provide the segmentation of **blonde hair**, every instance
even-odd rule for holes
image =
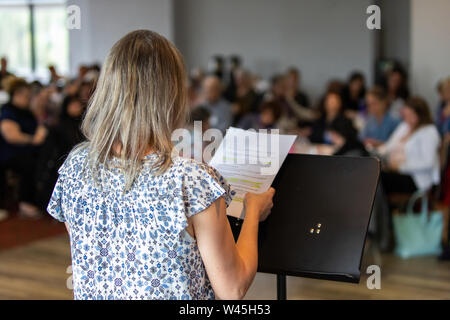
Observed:
[[[88,165],[97,178],[99,165],[106,165],[107,161],[115,156],[120,160],[120,165],[125,175],[125,191],[131,188],[141,169],[146,154],[151,150],[157,157],[154,166],[156,175],[162,173],[168,169],[172,163],[171,155],[172,147],[171,135],[173,130],[186,122],[187,103],[186,74],[184,65],[180,52],[166,39],[157,33],[146,30],[137,30],[128,34],[115,43],[108,54],[98,80],[96,89],[90,101],[87,112],[82,124],[82,130],[88,142],[83,145],[88,146]],[[120,151],[117,155],[114,150],[118,145]]]

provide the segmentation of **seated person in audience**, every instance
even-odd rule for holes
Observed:
[[[247,71],[242,69],[238,69],[233,73],[235,79],[236,89],[235,100],[232,102],[239,105],[238,112],[234,112],[233,119],[233,125],[235,125],[239,122],[242,117],[250,113],[254,113],[258,111],[258,96],[254,90],[252,86],[252,78],[251,74]]]
[[[201,87],[203,76],[200,69],[196,69],[192,71],[190,76],[188,80],[188,104],[189,110],[191,110],[195,108],[201,104]]]
[[[419,189],[425,190],[440,182],[440,170],[438,150],[440,146],[440,139],[439,134],[433,122],[430,110],[425,100],[419,97],[411,97],[407,101],[402,112],[404,120],[397,128],[387,142],[378,148],[378,152],[386,161],[386,171],[382,173],[382,180],[383,186],[387,194],[392,193],[411,193]]]
[[[388,140],[400,122],[400,120],[392,117],[388,110],[388,101],[387,96],[383,88],[378,86],[376,86],[367,92],[366,100],[368,115],[366,123],[360,135],[361,138],[368,149],[371,149],[379,146]]]
[[[264,100],[267,101],[273,101],[280,105],[282,111],[282,115],[279,122],[279,127],[282,132],[290,132],[296,128],[298,121],[310,121],[316,119],[316,113],[310,109],[299,105],[294,99],[294,98],[288,95],[287,77],[283,75],[275,75],[271,81],[271,90],[265,95]]]
[[[232,114],[231,107],[228,101],[222,97],[222,83],[220,79],[216,76],[208,76],[203,80],[202,87],[202,91],[204,99],[204,106],[211,114],[210,120],[210,124],[212,128],[216,128],[220,130],[224,133],[229,127],[232,123]]]
[[[242,118],[238,125],[238,127],[246,130],[251,129],[259,130],[260,129],[273,129],[277,128],[277,123],[281,116],[281,106],[275,101],[268,101],[262,103],[260,107],[260,111],[258,114],[252,113],[248,114]]]
[[[191,155],[186,155],[182,154],[181,156],[188,157],[202,161],[208,162],[209,159],[204,159],[203,154],[204,148],[211,142],[202,140],[200,144],[196,146],[195,134],[202,138],[206,131],[210,129],[210,120],[211,114],[208,109],[203,106],[204,105],[199,105],[190,111],[189,122],[187,127],[190,132],[191,136]]]
[[[43,143],[47,134],[47,129],[43,126],[38,124],[33,114],[29,109],[31,91],[29,85],[25,80],[17,78],[9,78],[5,86],[10,96],[10,101],[1,108],[0,115],[0,185],[2,189],[0,195],[4,197],[6,182],[6,171],[11,170],[18,175],[20,180],[19,191],[19,210],[22,215],[26,217],[35,217],[39,216],[39,211],[35,202],[35,166],[38,149],[37,147]]]
[[[448,135],[450,131],[450,77],[440,82],[439,89],[440,97],[440,101],[438,109],[437,114],[436,124],[441,135],[444,136]]]
[[[318,144],[331,143],[326,134],[328,126],[338,117],[343,117],[343,108],[342,99],[340,94],[334,91],[329,91],[325,96],[323,100],[323,105],[320,105],[321,117],[313,123],[311,130],[311,134],[309,137],[310,143]]]
[[[6,57],[2,57],[0,60],[0,90],[3,89],[3,80],[12,75],[8,70],[8,67],[7,69],[8,62]]]
[[[389,103],[389,111],[392,117],[396,118],[401,119],[401,112],[404,104],[406,100],[409,96],[409,91],[407,83],[407,75],[405,71],[399,65],[388,72],[386,85],[386,89],[388,97]]]
[[[48,68],[50,75],[50,84],[57,84],[58,81],[64,78],[58,74],[55,66],[53,65],[49,65]]]
[[[300,106],[308,108],[310,107],[310,101],[307,95],[302,91],[300,86],[301,84],[300,71],[293,67],[288,69],[286,76],[287,88],[287,96],[292,99]]]
[[[353,72],[350,76],[349,81],[343,89],[343,94],[342,92],[343,99],[343,103],[346,113],[350,118],[354,118],[358,112],[361,112],[365,110],[365,100],[364,102],[365,94],[365,79],[363,74],[359,72]]]
[[[358,133],[351,120],[347,118],[343,117],[339,117],[332,121],[328,129],[330,139],[331,143],[334,148],[334,155],[347,156],[367,156],[369,155],[364,146],[358,138]]]
[[[230,55],[230,63],[228,77],[228,83],[226,89],[225,89],[223,94],[224,98],[228,100],[230,102],[234,102],[236,99],[237,86],[236,79],[236,73],[241,70],[241,68],[242,62],[240,57],[236,55],[232,55],[231,57]]]
[[[37,172],[36,176],[37,186],[36,197],[37,205],[44,210],[50,199],[53,188],[57,180],[58,174],[57,170],[63,163],[72,148],[83,140],[83,135],[81,129],[82,116],[85,110],[84,105],[78,96],[68,96],[63,99],[61,114],[58,125],[50,128],[49,133],[45,142],[41,147],[37,161]]]

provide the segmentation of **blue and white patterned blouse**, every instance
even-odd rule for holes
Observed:
[[[214,169],[206,165],[184,158],[174,158],[172,166],[162,175],[152,175],[150,164],[156,159],[155,155],[148,155],[139,176],[130,190],[124,194],[124,177],[118,166],[114,166],[114,158],[108,168],[100,166],[100,181],[95,184],[90,171],[86,166],[87,150],[83,149],[72,153],[59,170],[59,177],[47,209],[50,214],[59,221],[68,223],[70,231],[74,295],[74,299],[214,299],[214,293],[206,273],[196,242],[185,229],[188,225],[187,219],[209,207],[215,200],[223,196],[228,206],[231,199],[229,186],[221,175]]]

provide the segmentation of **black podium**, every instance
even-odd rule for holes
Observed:
[[[373,158],[342,157],[289,154],[276,177],[273,186],[276,190],[272,212],[266,221],[260,223],[259,232],[258,272],[277,274],[277,299],[286,300],[286,276],[296,276],[336,281],[358,283],[360,278],[360,269],[367,232],[379,177],[380,167],[379,161]],[[235,240],[237,240],[243,220],[228,216]]]

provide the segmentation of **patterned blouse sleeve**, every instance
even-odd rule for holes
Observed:
[[[184,177],[183,196],[186,217],[188,218],[206,209],[214,202],[221,197],[224,198],[227,208],[230,203],[232,198],[232,193],[229,184],[217,170],[203,163],[192,162],[192,166],[188,166]]]
[[[66,222],[66,219],[63,212],[61,203],[64,190],[63,189],[65,175],[60,175],[57,181],[52,194],[51,198],[47,207],[47,211],[50,215],[56,219],[61,222]]]

